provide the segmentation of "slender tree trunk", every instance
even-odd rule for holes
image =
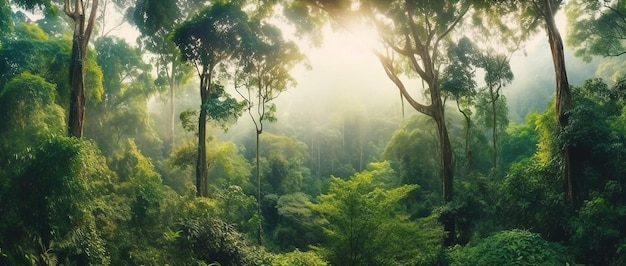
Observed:
[[[320,142],[318,139],[317,146],[317,170],[318,176],[321,176],[321,155],[320,146]]]
[[[496,106],[496,102],[498,97],[495,97],[495,96],[492,89],[490,88],[492,116],[492,159],[493,169],[497,169],[497,125]]]
[[[197,196],[207,196],[205,189],[206,183],[207,166],[206,151],[206,114],[204,111],[200,111],[198,128],[199,129],[198,136],[198,149],[196,169],[196,176]]]
[[[81,138],[83,134],[83,125],[85,109],[85,84],[84,77],[85,69],[84,62],[86,58],[84,52],[80,46],[84,39],[83,34],[75,30],[73,40],[70,68],[70,80],[71,92],[69,116],[68,122],[69,134],[74,137]],[[78,19],[75,24],[84,24],[84,21]]]
[[[546,20],[546,25],[553,61],[556,79],[556,114],[560,132],[569,124],[569,116],[568,112],[573,108],[573,104],[567,74],[564,56],[562,39],[554,20],[554,12],[552,8],[550,0],[545,0],[545,11],[544,16]],[[566,178],[567,197],[576,209],[580,206],[580,200],[579,182],[576,175],[579,172],[573,168],[577,166],[573,162],[577,156],[570,145],[566,145],[563,150],[565,161],[564,174]]]
[[[202,197],[208,196],[208,172],[206,142],[206,130],[207,114],[203,106],[208,100],[211,83],[211,79],[210,74],[204,74],[200,76],[201,82],[200,88],[201,94],[201,107],[198,122],[198,150],[196,166],[196,178],[197,196]]]
[[[460,107],[459,110],[461,112],[465,119],[465,142],[465,147],[466,163],[465,168],[466,166],[466,173],[468,176],[471,172],[472,168],[472,156],[470,144],[471,124],[471,119],[469,115],[465,112],[460,110]]]
[[[176,84],[175,72],[176,70],[176,62],[172,62],[169,80],[170,93],[169,97],[170,101],[168,120],[166,126],[166,140],[167,152],[169,153],[174,146],[176,117],[175,112],[175,91],[177,87]]]
[[[442,189],[444,204],[448,204],[452,202],[453,198],[453,156],[451,144],[445,122],[445,118],[444,107],[440,99],[433,98],[434,113],[433,118],[437,125],[438,136],[440,149],[440,163],[441,161],[440,169],[442,181]],[[453,214],[449,213],[445,213],[442,217],[443,226],[446,233],[444,240],[444,245],[451,246],[455,243],[455,218]]]
[[[257,235],[258,245],[263,246],[262,235],[263,229],[262,231],[261,198],[261,185],[260,170],[259,153],[259,149],[260,135],[262,132],[257,129],[256,134],[256,166],[257,190],[257,213],[259,221],[258,222]]]
[[[98,4],[98,0],[92,0],[91,5],[91,10],[88,18],[86,17],[85,8],[85,4],[83,0],[75,0],[73,8],[69,0],[65,0],[64,5],[64,12],[75,22],[74,26],[72,50],[70,65],[69,77],[71,89],[70,108],[68,118],[68,133],[73,137],[81,138],[83,134],[85,107],[85,64],[87,47],[95,22]]]

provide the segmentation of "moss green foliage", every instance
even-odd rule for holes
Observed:
[[[557,243],[552,243],[545,240],[538,234],[523,230],[515,230],[503,231],[479,241],[475,244],[471,244],[464,247],[456,247],[452,249],[451,254],[452,261],[451,265],[556,265],[573,265],[573,259],[566,248]]]

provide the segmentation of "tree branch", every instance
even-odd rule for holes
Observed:
[[[430,105],[428,106],[422,104],[416,101],[409,93],[406,88],[404,84],[397,75],[394,69],[391,61],[388,57],[378,52],[375,53],[382,65],[387,75],[400,91],[402,96],[406,99],[408,103],[418,111],[429,116],[433,116],[434,115],[431,109]]]

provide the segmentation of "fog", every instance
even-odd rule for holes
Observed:
[[[368,117],[377,116],[397,124],[404,118],[418,112],[405,103],[404,107],[398,90],[388,78],[376,57],[363,43],[362,39],[343,31],[334,31],[328,28],[324,32],[323,42],[318,46],[312,45],[309,40],[295,39],[308,59],[307,63],[310,67],[300,66],[293,70],[292,74],[297,84],[281,94],[274,102],[277,106],[277,122],[271,124],[266,123],[266,131],[270,132],[274,129],[279,129],[283,133],[288,133],[290,128],[297,128],[301,131],[329,124],[340,113],[357,113]],[[523,45],[521,49],[513,54],[510,62],[514,77],[513,82],[502,89],[509,108],[509,118],[511,122],[521,123],[529,112],[543,112],[555,94],[555,79],[549,46],[545,32],[540,30],[534,37]],[[593,78],[600,59],[587,63],[576,57],[566,44],[565,51],[568,74],[571,86],[582,85],[586,79]],[[249,116],[245,112],[227,132],[214,131],[224,140],[233,140],[251,133],[254,126]],[[188,85],[190,91],[186,94],[179,93],[179,104],[185,105],[178,109],[196,108],[197,85]],[[423,91],[421,82],[414,80],[409,82],[409,88],[415,97],[420,97]],[[566,36],[566,28],[564,16],[561,12],[557,17],[562,36]],[[162,112],[163,106],[157,96],[151,105],[151,110],[156,113]],[[127,39],[131,39],[134,34],[122,31]],[[477,77],[477,81],[480,87],[482,77]],[[182,95],[192,98],[185,100]],[[237,93],[231,90],[232,96]]]

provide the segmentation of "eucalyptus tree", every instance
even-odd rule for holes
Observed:
[[[173,40],[180,50],[183,60],[190,62],[195,68],[200,80],[200,91],[201,109],[198,116],[198,145],[196,167],[196,183],[198,196],[208,196],[208,170],[206,150],[206,127],[208,118],[222,120],[236,115],[240,105],[237,101],[225,94],[223,86],[216,84],[220,74],[223,74],[223,68],[219,67],[235,60],[235,54],[241,50],[243,38],[250,35],[247,15],[239,4],[231,2],[217,2],[205,8],[198,14],[180,25],[173,33]]]
[[[450,203],[453,199],[453,153],[446,123],[440,71],[446,64],[444,50],[453,39],[452,37],[472,11],[486,6],[489,1],[474,0],[456,1],[421,1],[405,0],[383,1],[364,0],[360,1],[344,0],[340,1],[322,0],[297,0],[287,10],[289,16],[296,19],[296,22],[305,22],[300,24],[301,29],[313,28],[313,23],[296,18],[304,14],[313,17],[312,22],[325,15],[335,22],[348,28],[350,23],[348,18],[356,18],[376,28],[383,49],[375,52],[386,74],[409,104],[416,110],[432,118],[435,122],[437,129],[439,148],[440,174],[442,179],[443,203]],[[448,246],[454,243],[455,219],[451,213],[443,213],[442,217],[444,229],[447,233],[445,242]],[[425,86],[421,94],[412,91],[405,77],[416,77],[422,80]],[[426,95],[426,100],[420,100],[419,95]]]
[[[305,58],[295,43],[283,39],[281,30],[273,25],[262,20],[258,21],[253,20],[250,24],[256,34],[244,39],[242,56],[237,69],[235,87],[239,95],[245,100],[247,111],[255,127],[256,139],[256,167],[257,189],[257,214],[261,218],[261,184],[259,150],[259,138],[264,128],[264,121],[272,122],[276,120],[276,105],[272,102],[284,91],[296,83],[289,71]],[[262,230],[260,222],[257,236],[258,244],[262,244]]]

